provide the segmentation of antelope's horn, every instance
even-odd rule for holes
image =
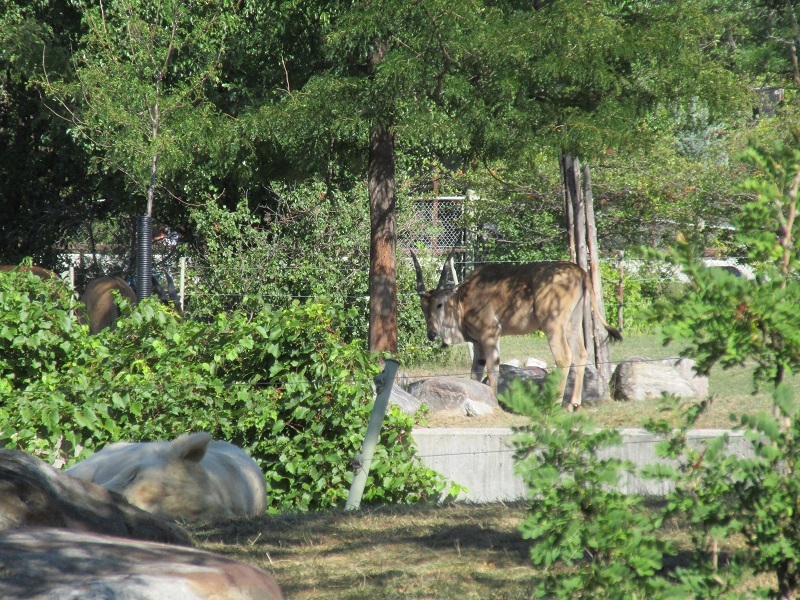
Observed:
[[[421,267],[416,255],[413,250],[409,250],[414,263],[416,274],[416,288],[418,293],[422,294],[426,293],[426,290],[423,276]]]
[[[445,288],[447,284],[448,274],[448,265],[454,254],[452,250],[448,255],[445,261],[441,272],[439,281],[436,289],[440,290]]]

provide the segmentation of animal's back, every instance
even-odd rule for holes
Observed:
[[[135,443],[119,442],[105,447],[88,458],[65,470],[69,475],[99,484],[122,494],[135,504],[152,512],[156,506],[162,508],[168,505],[176,511],[186,510],[171,517],[195,515],[191,509],[195,507],[197,516],[204,517],[243,514],[253,515],[263,513],[266,508],[266,486],[263,474],[254,459],[239,447],[224,441],[211,441],[207,432],[182,436],[172,441],[159,441]],[[147,490],[147,507],[141,504],[141,490]],[[161,502],[158,497],[162,493],[171,497]],[[173,509],[164,509],[168,514]]]
[[[68,474],[81,479],[102,485],[116,477],[119,472],[136,465],[155,461],[160,459],[165,460],[169,452],[169,442],[157,441],[153,442],[120,442],[109,444],[82,461],[65,470]]]
[[[105,276],[93,280],[89,283],[81,298],[85,306],[89,321],[90,333],[95,334],[105,328],[113,326],[120,313],[115,300],[111,293],[112,290],[118,290],[121,296],[125,297],[134,306],[137,302],[136,294],[128,284],[121,277]]]
[[[468,306],[474,315],[482,311],[490,311],[502,326],[501,335],[526,334],[540,329],[550,321],[557,320],[560,314],[571,314],[584,292],[584,271],[576,264],[564,261],[545,261],[518,265],[487,265],[472,272],[457,289],[461,306]]]
[[[228,506],[238,508],[233,512],[244,512],[248,514],[258,514],[266,511],[266,486],[263,472],[249,455],[239,447],[224,441],[211,441],[204,457],[200,463],[207,471],[211,480]]]

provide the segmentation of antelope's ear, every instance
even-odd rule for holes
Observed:
[[[414,263],[416,274],[416,289],[419,294],[422,295],[426,293],[425,285],[421,267],[416,255],[413,250],[409,250],[410,254]]]

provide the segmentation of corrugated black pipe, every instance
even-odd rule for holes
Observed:
[[[139,301],[152,295],[152,286],[151,275],[153,262],[152,255],[152,217],[145,215],[137,217],[137,258],[136,281],[136,294]]]

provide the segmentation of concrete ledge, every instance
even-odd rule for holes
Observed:
[[[508,441],[513,432],[510,428],[421,428],[412,431],[412,436],[417,446],[418,456],[424,465],[442,474],[450,481],[465,486],[468,490],[458,499],[479,503],[517,500],[527,497],[527,490],[520,477],[514,473],[513,451]],[[622,445],[605,450],[601,457],[614,457],[630,460],[638,467],[664,461],[656,456],[655,447],[662,437],[653,435],[642,429],[622,429]],[[729,439],[729,451],[743,457],[752,456],[752,449],[741,431],[702,429],[689,432],[690,444],[695,445],[728,433]],[[623,492],[657,496],[665,495],[670,489],[669,482],[647,481],[623,472],[620,483]]]

